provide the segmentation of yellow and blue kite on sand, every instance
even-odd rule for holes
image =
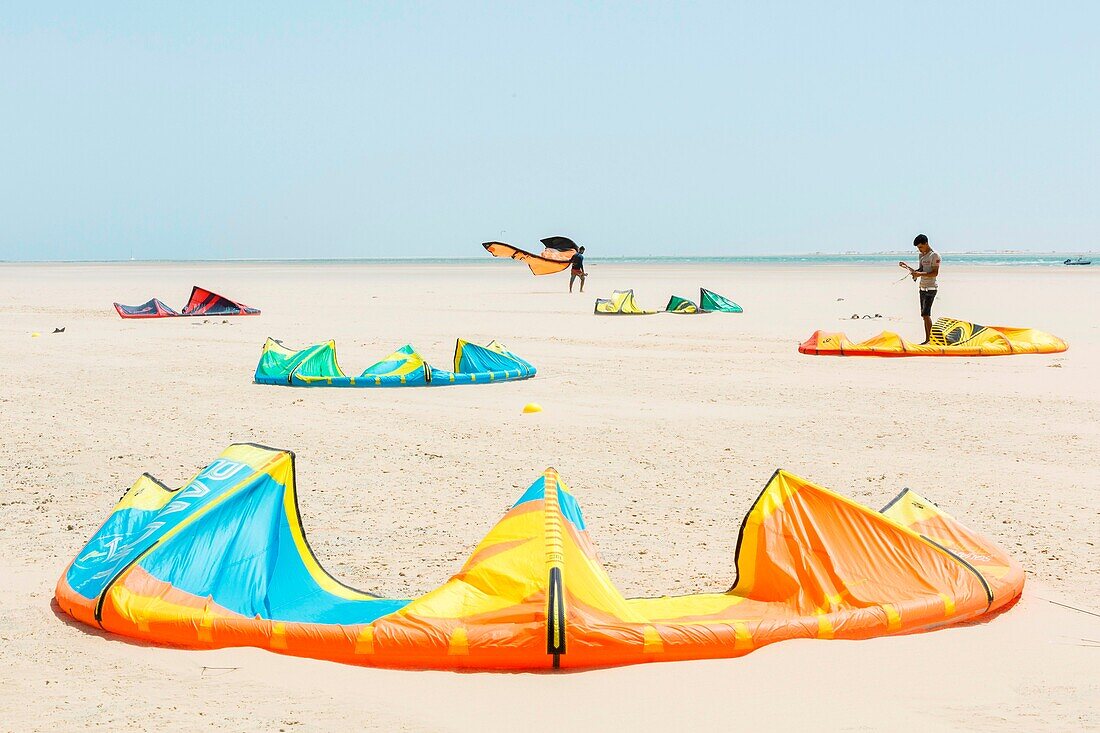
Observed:
[[[179,490],[171,490],[146,474],[136,482],[60,577],[54,594],[61,609],[86,625],[154,643],[194,648],[255,646],[282,653],[377,667],[502,670],[593,667],[648,662],[741,656],[770,643],[794,638],[855,639],[928,630],[989,617],[1021,596],[1023,569],[998,547],[912,492],[904,491],[879,513],[789,473],[776,471],[754,503],[739,530],[732,587],[727,592],[625,599],[600,562],[577,500],[552,468],[544,471],[486,535],[452,577],[436,589],[414,599],[386,599],[344,585],[321,568],[306,539],[298,507],[293,453],[251,444],[235,444]]]
[[[337,362],[335,342],[329,341],[298,351],[287,348],[279,341],[269,338],[265,343],[254,377],[255,383],[300,386],[367,387],[440,386],[454,384],[470,384],[525,379],[537,374],[534,366],[509,351],[495,340],[483,347],[460,339],[456,343],[453,372],[432,367],[411,345],[405,345],[356,376],[347,376]]]
[[[643,309],[636,303],[633,289],[621,291],[614,291],[611,298],[596,298],[594,310],[595,315],[650,315],[658,312]]]

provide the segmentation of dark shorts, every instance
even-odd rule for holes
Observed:
[[[931,314],[932,305],[938,291],[934,289],[932,290],[919,290],[920,300],[921,316],[930,318]]]

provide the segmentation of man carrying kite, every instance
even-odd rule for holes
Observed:
[[[584,258],[583,255],[585,249],[582,245],[570,259],[571,272],[569,284],[569,292],[572,293],[573,289],[573,285],[576,278],[580,277],[580,288],[579,292],[583,293],[583,289],[586,276],[583,263]]]
[[[528,265],[533,275],[546,275],[561,272],[573,265],[574,273],[578,268],[582,277],[582,290],[583,288],[583,260],[575,260],[579,248],[570,238],[559,236],[554,236],[540,240],[545,248],[541,254],[537,254],[523,250],[503,242],[485,242],[482,246],[494,257],[508,258],[521,261]]]

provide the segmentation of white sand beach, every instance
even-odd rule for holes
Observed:
[[[425,731],[748,729],[1054,731],[1100,729],[1100,538],[1095,490],[1100,476],[1100,323],[1096,320],[1100,268],[953,266],[945,253],[935,313],[992,325],[1034,327],[1065,338],[1070,351],[1050,356],[898,359],[812,357],[796,349],[816,328],[842,330],[859,340],[885,329],[921,340],[916,289],[891,265],[591,264],[585,294],[567,294],[565,275],[534,278],[520,264],[491,260],[461,264],[156,263],[0,265],[0,570],[6,591],[0,606],[0,731],[124,729],[309,731],[342,728]],[[177,487],[232,443],[244,440],[294,450],[301,507],[311,545],[330,572],[355,587],[401,598],[422,594],[445,581],[514,500],[547,466],[555,466],[581,502],[591,534],[613,579],[627,596],[726,590],[732,581],[737,526],[773,470],[781,467],[877,508],[908,486],[1012,553],[1029,573],[1022,602],[988,623],[871,641],[786,641],[733,660],[645,665],[565,674],[462,674],[364,669],[246,649],[194,652],[138,644],[75,624],[51,604],[57,578],[128,487],[145,471]],[[532,381],[439,389],[361,390],[291,389],[251,383],[260,348],[268,335],[297,347],[335,338],[343,368],[354,373],[407,342],[441,366],[450,362],[455,338],[501,341],[540,370]],[[259,317],[122,321],[110,303],[138,304],[154,296],[178,308],[196,283],[263,310]],[[662,309],[671,293],[694,299],[703,285],[743,305],[741,315],[594,317],[593,299],[632,287],[643,307]],[[520,414],[527,402],[541,403],[542,414]],[[852,313],[882,314],[882,319],[847,320]]]

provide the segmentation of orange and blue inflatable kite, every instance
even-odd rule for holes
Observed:
[[[789,473],[775,472],[740,527],[735,560],[736,580],[727,592],[628,599],[619,592],[599,560],[578,501],[552,468],[543,472],[477,546],[458,572],[437,589],[412,600],[383,598],[345,586],[322,568],[307,542],[298,508],[293,453],[251,444],[235,444],[182,488],[172,491],[146,474],[136,482],[58,580],[55,600],[66,613],[89,626],[154,643],[192,648],[255,646],[282,653],[377,667],[499,670],[582,668],[647,662],[741,656],[770,643],[794,638],[855,639],[927,630],[987,618],[1021,595],[1025,573],[1006,553],[914,493],[905,491],[879,513]]]

